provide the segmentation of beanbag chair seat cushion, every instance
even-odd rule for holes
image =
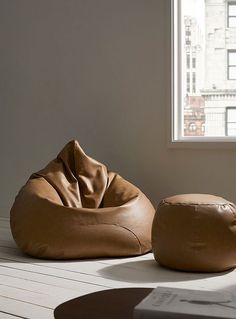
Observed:
[[[158,207],[154,218],[152,232],[152,245],[155,258],[159,264],[170,268],[187,271],[208,272],[215,272],[227,270],[236,266],[236,208],[234,204],[220,197],[204,194],[187,194],[173,196],[162,200]]]
[[[43,170],[33,174],[17,195],[11,211],[10,219],[12,234],[18,246],[26,253],[36,257],[56,259],[83,258],[109,256],[123,256],[144,254],[151,249],[151,227],[155,210],[145,195],[136,187],[114,172],[109,172],[105,166],[89,157],[84,153],[77,141],[70,141],[55,159],[48,164]]]

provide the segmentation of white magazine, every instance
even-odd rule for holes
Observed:
[[[236,304],[229,295],[222,292],[193,290],[163,287],[157,287],[144,299],[134,308],[133,317],[135,319],[178,319],[216,319],[220,318],[229,319],[236,319]]]

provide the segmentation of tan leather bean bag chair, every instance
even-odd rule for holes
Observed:
[[[188,194],[186,195],[178,195],[164,199],[159,205],[153,222],[152,235],[152,242],[155,259],[163,266],[180,270],[202,272],[216,272],[226,270],[236,266],[236,209],[235,205],[222,198],[211,195],[202,194]]]
[[[151,203],[141,191],[117,174],[108,171],[104,165],[87,156],[76,141],[72,141],[65,146],[56,159],[52,161],[42,170],[33,174],[17,196],[11,211],[11,228],[13,236],[18,246],[26,253],[37,257],[57,259],[78,258],[109,256],[123,256],[144,254],[151,249],[151,229],[154,213],[154,209]]]

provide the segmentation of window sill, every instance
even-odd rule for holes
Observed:
[[[184,138],[177,140],[173,140],[168,143],[168,148],[177,149],[236,149],[236,137],[184,137]]]

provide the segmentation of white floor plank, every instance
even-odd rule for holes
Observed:
[[[11,251],[6,248],[0,250],[1,265],[6,267],[19,269],[35,273],[45,274],[51,276],[73,280],[86,284],[101,286],[101,288],[123,287],[125,285],[118,281],[111,279],[102,277],[104,276],[98,273],[104,268],[104,265],[97,262],[93,260],[91,261],[82,261],[72,262],[68,261],[60,262],[39,261],[31,258],[19,255],[11,255]]]
[[[5,276],[14,278],[19,279],[27,280],[31,283],[36,283],[48,285],[53,289],[59,289],[62,293],[63,289],[75,291],[77,295],[82,295],[85,293],[89,293],[94,291],[98,291],[107,288],[103,287],[93,284],[88,284],[71,278],[67,279],[59,276],[54,272],[55,275],[42,274],[25,270],[16,269],[17,265],[10,268],[6,266],[2,266],[0,259],[0,274]]]
[[[19,301],[13,298],[9,298],[3,297],[0,296],[0,311],[4,312],[24,318],[31,319],[54,319],[53,310],[35,305],[30,304],[25,302]]]
[[[109,288],[113,287],[111,283],[111,281],[109,281],[110,285],[107,285],[107,281],[105,280],[103,281],[101,277],[98,277],[84,274],[76,273],[64,270],[45,267],[38,265],[24,263],[14,262],[6,262],[6,259],[2,264],[2,259],[1,262],[1,266],[24,271],[36,274],[47,276],[47,278],[46,279],[50,277],[56,279],[62,280],[63,279],[74,281],[79,283],[80,285],[81,290],[85,290],[86,291],[91,289],[92,290],[100,287],[101,289],[104,288]]]
[[[62,302],[63,302],[63,296],[59,297],[49,296],[41,293],[29,291],[25,289],[24,288],[24,287],[20,288],[16,288],[0,284],[0,296],[2,297],[11,299],[14,295],[14,299],[30,304],[43,307],[44,308],[52,309]]]
[[[15,319],[24,318],[22,317],[21,317],[5,313],[0,311],[0,319]]]
[[[42,260],[34,258],[29,257],[22,254],[18,249],[13,251],[7,247],[2,247],[2,250],[0,247],[0,257],[15,261],[30,263],[36,265],[43,267],[59,269],[86,275],[92,275],[98,277],[104,277],[99,272],[106,267],[118,265],[120,267],[129,268],[134,269],[141,272],[147,272],[147,264],[151,265],[153,271],[158,270],[157,265],[153,258],[152,254],[145,255],[145,257],[142,256],[138,257],[127,258],[107,259],[86,260],[66,261],[62,261]]]
[[[65,296],[66,299],[73,298],[77,296],[77,291],[75,290],[67,289],[60,287],[53,286],[48,284],[44,283],[35,282],[31,280],[22,279],[11,276],[9,276],[5,274],[0,274],[0,287],[4,286],[21,289],[28,291],[42,294],[48,296]],[[1,292],[0,290],[0,294],[1,296]],[[1,267],[0,270],[1,272]]]

